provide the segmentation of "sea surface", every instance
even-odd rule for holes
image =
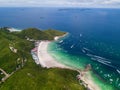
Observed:
[[[31,27],[35,27],[40,29],[43,30],[50,28],[54,29],[68,32],[69,34],[65,37],[56,42],[54,42],[49,45],[48,52],[57,60],[62,63],[69,66],[80,69],[84,69],[87,64],[91,64],[92,68],[92,70],[88,73],[91,75],[92,79],[101,89],[102,90],[120,90],[120,9],[107,9],[87,8],[14,8],[10,7],[12,8],[0,8],[0,27],[12,27],[20,29],[23,29]]]

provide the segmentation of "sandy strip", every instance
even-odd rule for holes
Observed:
[[[38,49],[38,53],[39,63],[40,63],[42,67],[51,68],[57,67],[60,68],[70,68],[66,66],[62,64],[61,64],[58,62],[50,55],[49,54],[47,51],[47,47],[50,42],[51,41],[41,41],[39,44]]]
[[[55,36],[54,39],[55,41],[59,40],[59,39],[64,37],[68,35],[70,33],[67,33],[61,36]]]
[[[9,28],[7,29],[11,32],[20,32],[22,30],[14,28],[13,28]]]
[[[81,80],[85,82],[88,86],[90,89],[91,90],[100,90],[100,89],[93,81],[91,77],[88,73],[87,71],[83,77],[81,77]]]

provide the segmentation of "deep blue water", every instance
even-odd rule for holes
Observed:
[[[64,50],[68,54],[77,57],[81,57],[86,58],[86,61],[82,64],[86,65],[90,63],[92,65],[93,73],[94,73],[105,82],[106,82],[110,85],[116,87],[116,88],[111,90],[120,90],[120,9],[96,9],[90,8],[92,9],[82,8],[70,8],[66,9],[56,8],[0,8],[0,27],[5,27],[3,26],[12,27],[22,29],[30,27],[34,27],[42,29],[46,29],[51,28],[64,31],[69,32],[69,36],[67,38],[63,39],[63,42],[56,42],[56,46],[57,45]],[[78,60],[77,62],[82,62]],[[75,61],[70,61],[73,62]]]

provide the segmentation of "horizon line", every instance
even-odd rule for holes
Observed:
[[[94,10],[94,8],[98,9],[96,8],[100,9],[98,8],[103,9],[108,9],[106,8],[111,9],[120,9],[120,7],[90,7],[78,6],[80,7],[76,6],[71,6],[73,7],[69,6],[63,6],[65,7],[61,6],[0,6],[0,8],[93,8]]]

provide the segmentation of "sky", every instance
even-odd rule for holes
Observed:
[[[0,0],[0,6],[3,7],[120,7],[120,0]]]

